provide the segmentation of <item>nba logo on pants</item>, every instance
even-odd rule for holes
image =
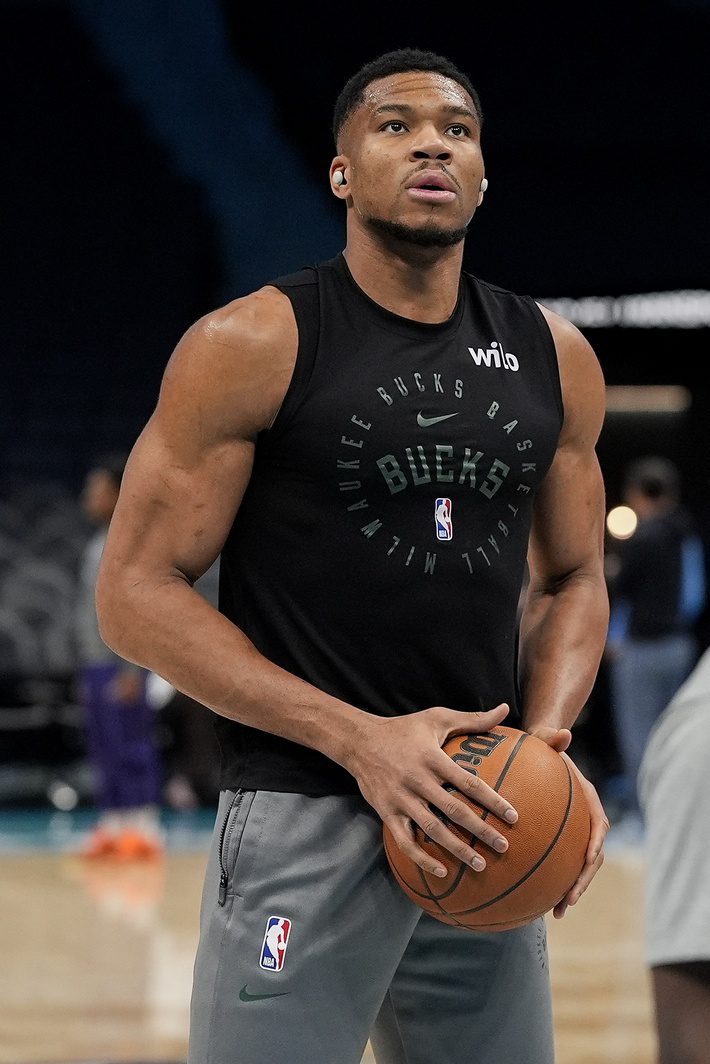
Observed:
[[[450,541],[453,536],[453,530],[451,514],[452,507],[451,500],[447,498],[437,498],[435,502],[435,515],[436,536],[439,541]]]
[[[260,967],[266,970],[277,972],[282,970],[291,927],[291,920],[282,917],[272,916],[268,918],[261,952]]]

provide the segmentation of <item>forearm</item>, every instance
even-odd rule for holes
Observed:
[[[181,691],[222,716],[319,750],[347,769],[359,729],[368,721],[370,715],[325,693],[283,669],[264,657],[241,631],[192,588],[185,578],[178,575],[152,581],[147,580],[98,585],[97,603],[103,640],[122,657],[153,671]]]
[[[529,593],[521,620],[520,661],[520,676],[523,726],[528,730],[540,726],[571,728],[592,691],[604,647],[609,617],[608,597],[603,578],[580,575],[569,578],[554,589]]]

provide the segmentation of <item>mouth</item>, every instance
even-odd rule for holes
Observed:
[[[410,197],[423,202],[442,203],[453,201],[456,197],[455,184],[447,175],[439,170],[420,172],[412,182],[407,186],[407,192]]]
[[[413,199],[424,202],[441,203],[451,202],[456,199],[456,194],[452,191],[422,186],[409,188],[406,193]]]

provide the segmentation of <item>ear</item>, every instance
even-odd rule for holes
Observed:
[[[329,177],[331,191],[337,198],[344,199],[349,195],[349,190],[350,170],[348,157],[343,155],[338,155],[332,160],[330,168]],[[343,180],[338,184],[334,179],[336,174],[342,175]]]
[[[488,180],[484,177],[482,180],[478,197],[477,202],[477,206],[480,206],[483,200],[486,191],[488,186]]]

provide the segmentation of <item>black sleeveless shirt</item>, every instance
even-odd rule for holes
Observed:
[[[375,303],[355,283],[342,254],[332,260],[271,282],[291,299],[299,331],[298,355],[291,383],[273,426],[258,436],[252,477],[221,555],[219,607],[270,660],[322,690],[370,713],[391,716],[439,705],[462,711],[486,710],[505,700],[512,706],[507,723],[518,722],[517,657],[518,612],[535,493],[554,457],[564,415],[554,340],[534,299],[514,294],[462,273],[456,309],[446,322],[428,325],[398,316]],[[221,786],[321,794],[356,792],[354,777],[319,752],[217,715],[215,723],[222,753]]]

